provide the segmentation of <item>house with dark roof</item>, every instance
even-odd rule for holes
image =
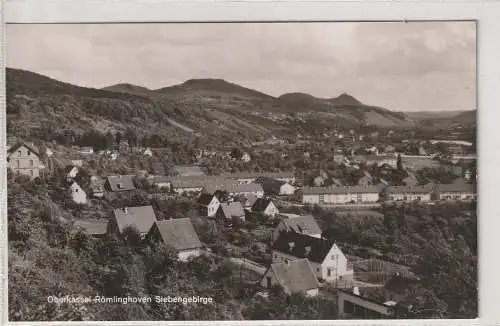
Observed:
[[[404,186],[390,186],[385,189],[385,192],[388,200],[393,201],[431,201],[431,196],[434,190],[432,184],[426,184],[428,185]]]
[[[314,237],[304,234],[293,232],[281,232],[272,247],[272,257],[273,263],[287,263],[294,260],[307,258],[309,261],[317,278],[326,282],[345,281],[349,281],[353,279],[353,270],[342,251],[334,241],[327,239]]]
[[[374,203],[380,200],[379,194],[382,190],[379,185],[375,186],[354,186],[332,187],[304,187],[301,189],[302,197],[302,204],[336,204],[359,203]]]
[[[7,150],[7,166],[13,173],[17,174],[21,174],[29,177],[32,179],[39,177],[41,175],[44,168],[38,149],[33,145],[21,142],[18,142]]]
[[[104,184],[105,189],[109,192],[118,193],[131,191],[136,189],[133,182],[132,176],[128,175],[118,175],[116,176],[108,176],[106,179],[105,186]]]
[[[471,200],[476,199],[477,195],[476,194],[476,186],[472,184],[462,183],[456,183],[452,184],[437,184],[435,188],[435,195],[438,200]]]
[[[288,232],[290,231],[298,233],[310,235],[311,236],[320,238],[322,233],[322,232],[314,217],[311,215],[302,215],[304,216],[296,215],[279,215],[284,217],[276,227],[273,232],[273,241],[275,241],[278,237],[281,232]]]
[[[272,247],[273,254],[273,263],[286,263],[290,261],[304,258],[308,259],[317,278],[326,282],[343,281],[353,280],[354,272],[342,250],[337,245],[334,241],[328,239],[312,237],[310,235],[293,232],[281,232]]]
[[[216,213],[216,219],[221,223],[229,224],[236,223],[243,223],[245,220],[245,213],[242,204],[237,201],[227,203],[221,203]]]
[[[279,210],[278,209],[272,200],[273,199],[267,198],[257,198],[251,209],[253,213],[259,213],[266,216],[273,218],[278,214],[279,214]]]
[[[127,207],[115,209],[113,212],[113,215],[109,221],[108,231],[112,234],[121,237],[124,229],[128,227],[135,227],[143,237],[148,233],[153,225],[157,220],[152,206],[138,206],[136,207]]]
[[[286,294],[301,293],[311,297],[317,296],[319,292],[319,283],[313,270],[308,260],[306,259],[298,259],[292,261],[276,263],[271,264],[265,273],[260,283],[264,287],[268,289],[272,288],[274,286],[280,286]]]
[[[162,243],[175,249],[178,253],[178,257],[180,261],[187,261],[189,257],[195,257],[201,255],[202,244],[189,218],[181,218],[177,219],[164,220],[155,222],[152,226],[146,237],[146,242],[151,244]]]
[[[198,197],[197,204],[199,205],[200,213],[201,215],[209,217],[213,217],[215,216],[220,205],[220,202],[216,195],[213,194],[203,193]]]
[[[231,196],[248,196],[252,194],[260,198],[264,196],[264,191],[261,185],[256,183],[249,183],[247,184],[227,184],[226,188],[222,190],[225,190]]]
[[[410,311],[411,306],[400,304],[391,300],[385,301],[385,302],[373,299],[360,293],[359,288],[356,287],[350,291],[341,289],[337,289],[338,296],[337,301],[339,317],[342,319],[387,319],[396,318],[399,316],[405,316]]]

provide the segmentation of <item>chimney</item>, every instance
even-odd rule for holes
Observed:
[[[359,296],[360,296],[359,287],[355,286],[353,289],[353,294]]]
[[[128,208],[127,207],[123,207],[123,210],[126,215],[128,212]]]
[[[311,250],[311,246],[306,246],[305,249],[305,253],[307,257],[309,255]]]
[[[289,242],[288,245],[289,245],[289,249],[290,251],[294,249],[295,243],[293,242]]]

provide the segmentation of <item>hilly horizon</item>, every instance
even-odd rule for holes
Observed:
[[[314,133],[323,128],[357,128],[365,126],[405,128],[412,125],[412,120],[403,113],[365,104],[345,92],[333,98],[319,98],[303,93],[289,93],[276,97],[221,79],[190,79],[183,83],[154,90],[134,84],[121,83],[99,89],[78,86],[25,70],[6,68],[7,92],[7,110],[10,115],[11,126],[20,130],[30,129],[35,130],[50,129],[58,132],[69,128],[78,133],[94,130],[102,133],[133,130],[142,136],[155,133],[170,137],[182,137],[186,139],[203,136],[206,140],[246,142],[275,135],[295,136],[298,130]]]

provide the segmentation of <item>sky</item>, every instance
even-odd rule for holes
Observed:
[[[159,24],[6,24],[6,62],[8,67],[28,70],[77,85],[98,88],[120,83],[128,83],[155,89],[178,84],[193,78],[219,78],[275,96],[291,92],[305,92],[317,97],[331,98],[346,92],[364,103],[398,111],[472,110],[476,108],[476,26],[474,22],[366,22],[338,23],[249,23]]]

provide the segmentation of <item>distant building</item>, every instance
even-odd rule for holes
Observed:
[[[241,160],[244,162],[249,162],[251,161],[251,157],[248,153],[244,152],[241,158]]]
[[[75,182],[71,182],[70,187],[71,196],[73,201],[74,202],[78,204],[86,204],[87,202],[87,195],[83,189]]]
[[[145,149],[143,153],[144,156],[148,156],[151,157],[153,156],[153,152],[152,151],[149,147]]]
[[[239,183],[254,183],[257,179],[261,178],[265,178],[279,181],[283,182],[287,182],[291,184],[295,184],[295,176],[293,172],[238,172],[236,173],[225,174],[221,176],[226,178],[235,180]]]
[[[224,189],[231,196],[245,196],[254,195],[258,197],[259,198],[264,196],[264,191],[261,185],[256,183],[251,183],[247,184],[230,184]]]
[[[356,286],[353,291],[349,291],[341,289],[337,289],[338,295],[337,301],[339,317],[343,319],[385,319],[394,318],[397,309],[405,309],[390,301],[385,303],[374,300],[360,295],[358,288]]]
[[[150,230],[153,225],[157,220],[152,206],[139,206],[137,207],[129,207],[119,208],[114,210],[112,218],[110,219],[108,229],[110,233],[119,237],[122,237],[122,234],[125,228],[130,227],[134,227],[138,230],[142,237],[145,237]]]
[[[108,194],[126,193],[130,193],[136,189],[133,182],[132,176],[128,175],[120,175],[116,176],[108,176],[104,185],[105,188],[108,192]]]
[[[100,198],[104,196],[105,186],[104,188],[105,180],[97,176],[92,176],[90,179],[90,188],[92,189],[92,193],[93,197],[95,197]]]
[[[67,180],[71,180],[75,178],[77,175],[79,171],[78,167],[74,166],[69,166],[65,168],[66,172],[66,176]]]
[[[171,173],[175,176],[201,176],[205,175],[205,174],[200,167],[201,166],[174,166],[173,169],[173,173]]]
[[[307,204],[336,204],[359,203],[373,203],[379,201],[379,194],[381,190],[379,186],[345,186],[343,187],[305,187],[301,189],[302,195],[302,203]]]
[[[381,156],[373,155],[367,155],[365,156],[357,155],[352,158],[352,162],[355,164],[365,164],[369,166],[375,164],[379,166],[387,165],[393,168],[397,168],[397,157],[393,155],[379,155]]]
[[[273,233],[273,242],[277,239],[280,233],[285,232],[293,232],[310,235],[311,236],[320,238],[322,233],[322,232],[314,217],[311,215],[306,215],[302,216],[298,215],[293,215],[279,214],[285,218],[281,220],[274,230]]]
[[[255,202],[252,207],[252,212],[263,214],[263,215],[274,218],[279,212],[278,208],[276,206],[272,200],[268,198],[264,199],[265,198],[258,198]]]
[[[31,179],[39,177],[44,167],[42,163],[40,155],[37,149],[32,145],[28,145],[24,143],[19,142],[7,150],[7,166],[13,173],[18,174],[24,175],[30,177]]]
[[[176,250],[180,261],[186,261],[191,257],[198,257],[201,253],[202,245],[196,232],[189,218],[180,218],[178,219],[173,219],[158,221],[154,222],[146,237],[146,242],[147,242],[153,245],[156,243],[162,243]]]
[[[200,208],[200,213],[205,216],[211,217],[215,216],[220,205],[220,202],[218,198],[214,194],[202,193],[199,198],[197,202]]]
[[[353,278],[353,270],[342,251],[335,242],[327,239],[312,237],[308,235],[292,232],[282,232],[272,246],[272,257],[273,263],[287,263],[294,260],[306,258],[310,263],[317,278],[329,282],[344,280],[351,281]]]
[[[81,147],[79,151],[82,154],[86,155],[93,154],[94,152],[93,147]]]
[[[435,192],[437,199],[442,200],[471,200],[476,199],[476,193],[475,186],[471,184],[461,183],[463,184],[440,184],[436,185]]]
[[[118,146],[118,149],[120,153],[128,153],[130,151],[130,147],[128,141],[129,140],[121,140]]]
[[[269,289],[275,286],[280,286],[286,294],[301,293],[309,297],[317,296],[319,292],[319,283],[311,266],[307,259],[296,259],[298,260],[288,261],[288,263],[280,262],[271,264],[267,271],[265,273],[260,283],[264,287]]]
[[[392,201],[431,201],[431,195],[433,192],[433,186],[429,184],[430,185],[414,186],[390,186],[386,188],[387,198]]]
[[[243,223],[245,220],[245,213],[242,204],[239,202],[232,202],[230,203],[221,203],[218,209],[216,214],[216,218],[219,222],[228,224],[237,223]]]
[[[292,195],[295,193],[296,189],[295,187],[286,182],[280,185],[279,194],[280,196],[287,195]]]

